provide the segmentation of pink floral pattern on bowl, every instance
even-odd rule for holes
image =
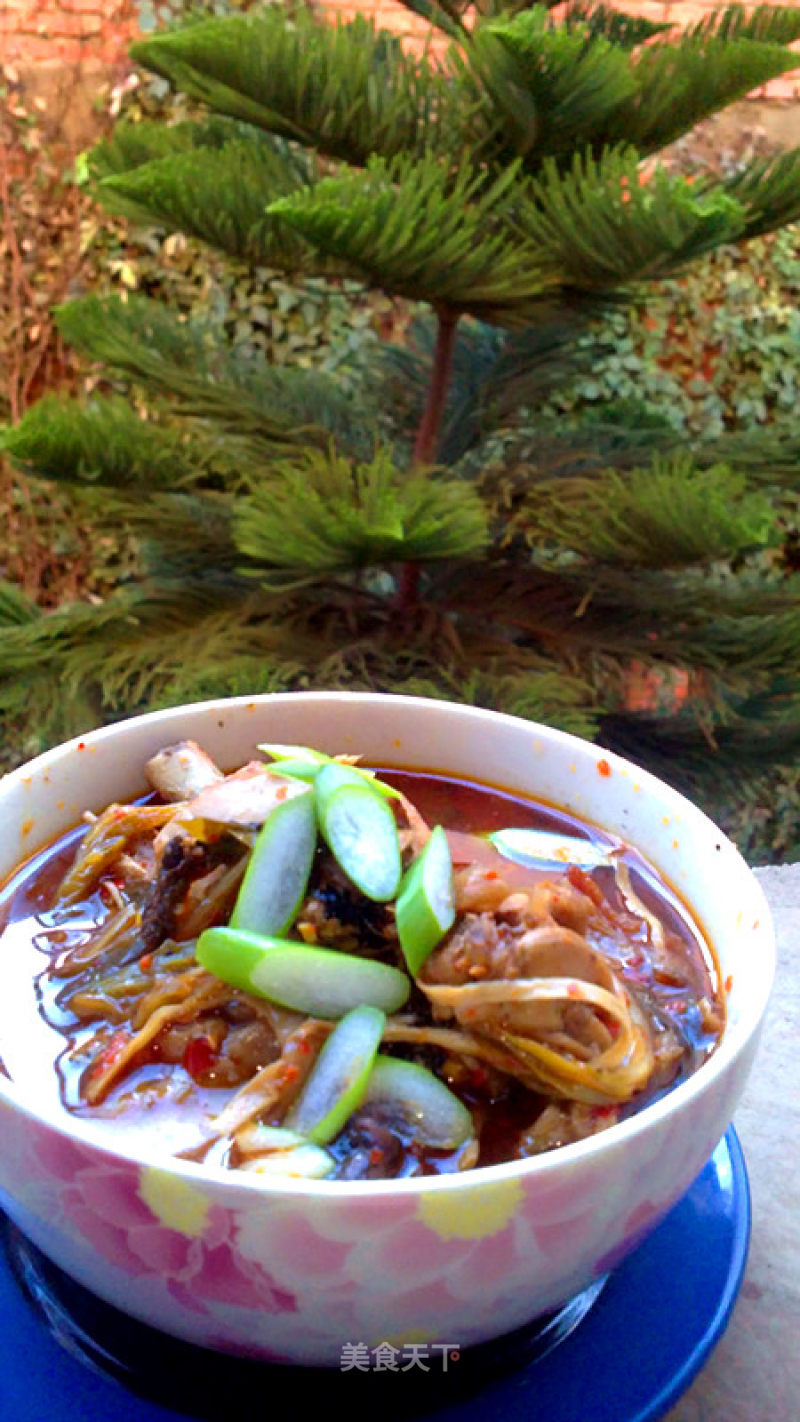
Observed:
[[[118,1306],[194,1341],[272,1359],[297,1359],[300,1336],[302,1361],[336,1364],[347,1342],[447,1342],[464,1347],[528,1321],[532,1292],[545,1312],[617,1264],[661,1218],[676,1196],[641,1199],[642,1179],[654,1180],[654,1161],[667,1152],[686,1174],[672,1190],[680,1193],[703,1163],[701,1145],[683,1136],[679,1122],[670,1119],[626,1146],[624,1172],[613,1149],[580,1163],[566,1156],[549,1179],[532,1176],[464,1179],[458,1192],[351,1193],[333,1185],[324,1193],[296,1197],[232,1186],[228,1177],[142,1166],[62,1135],[35,1120],[13,1133],[0,1163],[0,1185],[28,1212],[17,1220],[56,1261]],[[706,1109],[713,1115],[721,1108],[713,1093]],[[699,1141],[709,1127],[698,1118]]]

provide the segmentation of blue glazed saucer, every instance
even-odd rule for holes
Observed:
[[[432,1422],[482,1422],[494,1415],[517,1422],[656,1422],[686,1390],[726,1327],[744,1274],[750,1231],[750,1203],[746,1171],[739,1141],[731,1128],[679,1205],[608,1281],[542,1323],[454,1358],[446,1368],[431,1358],[429,1369],[324,1371],[277,1368],[212,1353],[173,1340],[116,1312],[62,1274],[7,1224],[0,1260],[0,1417],[23,1422],[106,1422],[120,1416],[127,1422],[201,1422],[229,1414],[238,1401],[263,1418],[289,1396],[296,1411],[358,1402],[360,1408],[379,1403],[383,1422],[425,1415]]]

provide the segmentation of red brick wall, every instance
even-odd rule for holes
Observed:
[[[0,0],[0,63],[28,65],[51,59],[68,65],[86,59],[113,67],[122,62],[129,40],[136,32],[135,0]],[[323,10],[348,18],[358,9],[374,15],[382,25],[406,36],[411,47],[421,46],[428,29],[424,21],[393,0],[364,0],[358,7],[350,0],[317,0]],[[668,20],[678,24],[695,21],[715,6],[712,0],[623,0],[619,8],[657,20]],[[793,100],[800,95],[800,70],[772,83],[756,96]],[[800,0],[787,0],[798,5]]]
[[[85,59],[114,68],[124,60],[128,44],[138,30],[134,0],[0,0],[0,62],[24,66],[37,65],[43,61],[57,61],[64,65],[73,65]]]

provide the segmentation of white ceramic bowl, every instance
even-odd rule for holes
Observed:
[[[728,1125],[752,1063],[773,974],[774,944],[769,912],[760,888],[736,850],[706,817],[677,793],[631,764],[565,734],[515,718],[436,701],[368,694],[312,693],[217,701],[155,713],[88,734],[38,758],[0,782],[0,879],[94,808],[143,792],[142,763],[158,749],[183,737],[194,738],[228,769],[250,757],[258,741],[307,743],[332,752],[357,751],[374,763],[436,770],[540,798],[588,820],[637,846],[689,904],[711,939],[730,989],[725,1039],[702,1069],[655,1104],[598,1136],[543,1156],[458,1175],[372,1182],[285,1182],[264,1180],[116,1148],[109,1128],[70,1116],[28,1082],[0,1077],[0,1203],[25,1233],[62,1268],[117,1307],[172,1334],[211,1347],[287,1361],[337,1366],[348,1343],[474,1344],[504,1333],[559,1305],[615,1265],[676,1202],[700,1170]]]

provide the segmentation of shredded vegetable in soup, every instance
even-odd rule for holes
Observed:
[[[0,1020],[0,1049],[12,1077],[24,1043],[50,1044],[46,1067],[66,1108],[177,1155],[256,1175],[355,1180],[458,1171],[545,1152],[607,1129],[700,1066],[724,1030],[724,1006],[713,957],[680,902],[634,850],[562,814],[487,788],[425,773],[365,770],[354,757],[331,757],[303,746],[261,746],[264,757],[225,775],[199,746],[186,742],[162,750],[145,767],[152,793],[145,802],[110,806],[20,874],[4,893],[3,974],[33,981],[39,1028],[23,1033]]]

